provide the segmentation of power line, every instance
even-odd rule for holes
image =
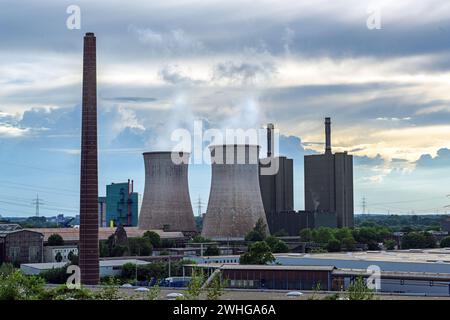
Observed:
[[[32,202],[33,205],[34,203],[36,210],[36,214],[35,212],[36,217],[39,217],[39,206],[44,204],[42,200],[38,198],[40,197],[39,196],[37,193],[36,200],[35,198]]]

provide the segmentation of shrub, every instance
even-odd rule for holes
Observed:
[[[50,246],[60,246],[64,245],[64,241],[61,235],[57,234],[53,234],[49,236],[47,243]]]

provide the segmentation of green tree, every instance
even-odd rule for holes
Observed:
[[[151,243],[154,248],[159,248],[161,245],[161,239],[158,233],[157,233],[153,231],[146,231],[143,235],[143,237],[149,239]]]
[[[303,242],[309,242],[313,240],[312,235],[312,230],[308,228],[304,228],[306,229],[302,229],[299,234],[300,236],[300,240]]]
[[[272,253],[269,246],[266,242],[262,241],[258,241],[249,245],[248,251],[240,256],[240,264],[253,264],[264,265],[271,262],[275,261],[275,258]]]
[[[55,233],[55,234],[50,235],[47,242],[48,246],[60,246],[64,245],[64,241],[61,235]]]
[[[339,240],[335,239],[330,239],[332,240],[329,240],[326,246],[327,251],[332,252],[339,252],[341,249],[341,244]]]
[[[342,239],[341,244],[345,247],[347,251],[354,251],[356,247],[356,242],[353,236],[349,236],[349,237]]]
[[[0,266],[0,276],[2,275],[6,276],[9,275],[15,271],[13,264],[9,263],[2,263]]]
[[[342,228],[338,228],[334,230],[334,236],[337,240],[342,241],[345,239],[352,238],[353,238],[352,231],[350,228],[344,227]]]
[[[208,287],[207,292],[207,299],[210,300],[218,300],[223,294],[224,293],[225,281],[222,280],[221,275],[219,272],[212,280]]]
[[[426,232],[411,232],[403,236],[401,241],[402,249],[413,249],[432,248],[436,247],[436,239],[430,233]]]
[[[267,236],[267,231],[266,233],[267,227],[265,223],[264,222],[260,217],[252,230],[246,235],[245,240],[253,242],[258,241],[263,241]]]
[[[385,240],[383,244],[386,250],[394,250],[396,246],[396,241],[391,239],[387,239],[389,240]]]
[[[191,279],[187,287],[187,299],[192,300],[198,300],[202,292],[202,286],[204,281],[204,277],[202,272],[200,271],[194,270],[191,276]]]
[[[270,236],[266,238],[265,242],[268,244],[270,248],[272,253],[285,253],[289,252],[289,249],[285,242],[281,240],[274,236]]]
[[[312,237],[314,242],[319,243],[327,244],[330,240],[334,239],[333,231],[331,228],[327,227],[319,227],[318,229],[314,229],[312,233]]]
[[[450,236],[446,236],[448,237],[443,238],[440,243],[440,247],[443,248],[450,247]]]
[[[374,290],[368,288],[366,284],[364,279],[362,277],[358,277],[354,282],[349,285],[346,291],[347,291],[348,299],[351,300],[370,300],[374,299]]]
[[[153,250],[152,244],[149,238],[147,237],[139,237],[135,238],[129,238],[129,247],[130,255],[144,256],[148,256],[152,254],[152,248]]]

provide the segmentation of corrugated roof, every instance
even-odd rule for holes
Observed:
[[[66,241],[71,241],[75,242],[79,241],[79,229],[75,228],[34,228],[30,229],[24,229],[37,232],[44,234],[44,243],[53,234],[58,234]],[[183,232],[165,232],[161,230],[149,230],[155,232],[163,239],[175,239],[184,238]],[[106,240],[110,236],[116,232],[116,228],[110,228],[100,227],[99,230],[99,240]],[[142,230],[135,227],[125,227],[128,238],[137,237],[141,237],[147,230]]]

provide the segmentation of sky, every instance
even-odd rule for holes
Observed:
[[[303,210],[303,155],[322,152],[324,139],[323,118],[332,117],[332,142],[334,151],[347,151],[354,156],[355,213],[362,213],[362,198],[366,199],[366,213],[416,214],[425,213],[445,213],[450,202],[450,92],[450,3],[446,0],[428,0],[369,1],[365,0],[313,1],[172,1],[68,1],[56,0],[26,1],[2,0],[0,16],[0,216],[29,216],[35,213],[34,199],[38,195],[42,202],[39,214],[50,216],[60,213],[76,215],[79,205],[79,158],[81,111],[82,43],[84,32],[95,32],[97,39],[99,154],[99,191],[104,195],[107,183],[134,180],[136,191],[143,193],[144,173],[142,151],[170,150],[173,145],[171,134],[177,129],[192,130],[195,121],[200,121],[206,129],[259,129],[271,121],[280,131],[280,153],[295,158],[295,209]],[[209,193],[211,167],[206,164],[194,164],[189,167],[189,183],[194,213],[199,196],[205,212]],[[73,13],[66,10],[72,5],[80,7],[80,29],[71,29],[66,26]]]

